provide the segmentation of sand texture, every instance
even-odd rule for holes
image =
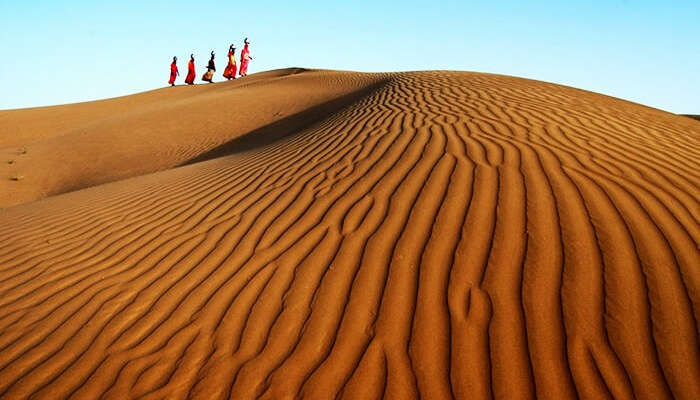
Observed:
[[[211,85],[170,87],[136,95],[88,103],[0,112],[0,321],[0,399],[293,399],[700,399],[700,123],[692,119],[594,93],[548,83],[490,74],[451,72],[377,74],[287,69]]]

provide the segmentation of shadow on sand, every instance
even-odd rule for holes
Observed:
[[[243,152],[268,145],[297,132],[327,118],[335,113],[367,96],[385,84],[389,79],[385,79],[359,90],[307,109],[298,113],[285,117],[277,121],[247,133],[197,156],[179,165],[181,166],[188,165],[236,153]]]

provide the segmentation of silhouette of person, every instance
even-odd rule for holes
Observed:
[[[171,63],[171,67],[170,78],[168,82],[171,86],[173,86],[177,76],[179,76],[179,73],[178,68],[176,64],[177,60],[177,56],[173,57],[173,62]]]
[[[186,84],[190,85],[194,84],[194,82],[196,75],[195,71],[194,58],[193,54],[191,54],[190,59],[188,63],[188,73],[186,77],[185,82]]]
[[[235,49],[236,51],[235,45],[231,44],[229,48],[228,57],[228,64],[223,74],[224,77],[228,79],[235,79],[237,71],[237,68],[235,56]]]
[[[215,59],[215,53],[213,50],[211,53],[211,57],[208,63],[207,70],[207,71],[202,78],[202,80],[211,83],[213,82],[213,73],[216,71],[214,59]]]
[[[252,58],[250,54],[249,46],[250,42],[248,38],[245,38],[244,43],[244,47],[241,52],[241,57],[240,55],[241,62],[239,74],[241,76],[247,76],[247,73],[249,62]]]

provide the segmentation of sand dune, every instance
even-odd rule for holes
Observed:
[[[241,144],[230,143],[245,133],[251,133],[248,147],[259,146],[301,129],[355,101],[382,80],[382,76],[345,73],[334,73],[332,77],[323,71],[302,73],[303,69],[294,68],[269,72],[234,81],[229,84],[169,87],[135,95],[101,101],[32,109],[0,111],[0,155],[3,159],[5,177],[0,182],[0,207],[25,203],[57,194],[166,169],[216,155],[220,147],[233,144],[239,151]],[[23,180],[11,182],[5,178],[20,174]]]
[[[259,74],[237,81],[204,86],[168,88],[111,100],[46,108],[0,112],[0,148],[16,162],[3,165],[5,175],[22,173],[24,179],[2,181],[0,220],[0,398],[287,399],[405,399],[537,399],[700,399],[700,223],[700,125],[697,121],[602,95],[547,83],[497,75],[454,72],[367,74],[292,69]]]

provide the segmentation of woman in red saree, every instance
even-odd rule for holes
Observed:
[[[249,42],[248,38],[245,38],[244,43],[244,47],[241,52],[241,62],[239,74],[241,76],[246,76],[249,62],[252,58],[250,55],[249,46],[250,42]]]
[[[194,58],[192,53],[191,56],[190,60],[188,64],[188,73],[186,77],[185,82],[186,84],[190,85],[194,84],[195,77],[196,77],[195,71]]]
[[[228,64],[223,74],[226,79],[235,79],[237,71],[236,61],[235,56],[235,47],[232,43],[229,48],[228,57]]]
[[[173,57],[173,62],[171,63],[171,67],[170,78],[168,82],[171,86],[174,86],[174,82],[179,74],[178,68],[176,64],[177,60],[177,57]]]

